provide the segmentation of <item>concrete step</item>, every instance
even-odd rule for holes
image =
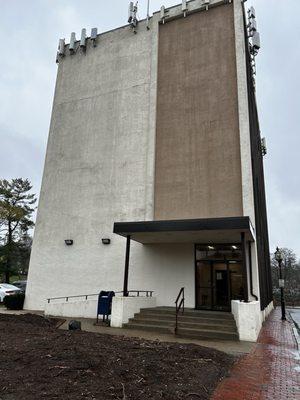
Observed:
[[[129,319],[129,323],[145,325],[153,325],[170,327],[174,327],[175,325],[175,321],[173,320],[155,319],[144,318],[141,316],[140,315],[137,319],[136,317]]]
[[[190,316],[183,314],[179,314],[178,320],[183,323],[199,323],[199,322],[207,324],[220,324],[225,325],[231,327],[236,327],[236,324],[233,318],[231,319],[222,319],[214,317],[215,318],[209,318],[202,316]],[[175,323],[175,315],[169,314],[157,313],[153,312],[146,313],[144,312],[134,314],[134,319],[139,320],[137,319],[148,320],[154,320],[171,321]]]
[[[225,340],[238,341],[238,334],[233,332],[222,331],[218,331],[206,329],[198,329],[184,328],[180,327],[177,332],[178,337],[195,339],[202,340]],[[138,324],[131,322],[123,325],[123,327],[127,329],[142,330],[149,331],[166,334],[174,334],[174,326],[166,326],[150,324]]]
[[[219,322],[213,323],[208,324],[201,321],[191,322],[187,322],[180,319],[178,325],[180,328],[203,329],[221,331],[226,331],[235,333],[237,332],[236,325],[224,325]],[[169,320],[162,319],[144,318],[140,314],[140,316],[130,319],[129,322],[130,323],[146,325],[152,325],[170,327],[175,327],[175,319]]]
[[[185,338],[191,338],[201,340],[224,340],[237,341],[239,340],[238,333],[225,331],[219,331],[204,329],[198,329],[182,328],[178,328],[177,335],[177,336]]]
[[[170,326],[155,325],[145,324],[139,324],[131,322],[130,323],[124,324],[123,323],[123,328],[129,329],[142,330],[150,331],[159,333],[174,334],[174,327]]]
[[[179,314],[177,335],[180,337],[202,340],[229,340],[234,341],[239,340],[235,321],[233,315],[229,313],[206,311],[200,311],[186,308],[184,314]],[[155,308],[145,308],[140,310],[140,313],[135,314],[124,327],[129,329],[144,330],[160,333],[174,334],[175,326],[175,308],[169,307],[157,307]]]
[[[184,316],[198,317],[209,318],[215,319],[216,318],[224,320],[233,320],[233,316],[231,313],[227,312],[211,311],[188,309],[187,307],[184,312]],[[154,308],[142,308],[139,313],[145,314],[149,314],[153,313],[157,314],[174,315],[175,317],[175,308],[169,307],[158,307]]]

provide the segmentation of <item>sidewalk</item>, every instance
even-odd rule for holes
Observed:
[[[62,325],[59,326],[59,329],[68,330],[68,325],[70,321],[75,319],[81,322],[81,327],[82,331],[111,335],[121,336],[144,339],[148,340],[174,343],[192,344],[199,345],[204,347],[213,348],[231,355],[240,356],[250,352],[256,344],[250,342],[246,342],[222,340],[217,341],[201,340],[184,338],[180,338],[172,334],[160,333],[148,331],[121,328],[112,328],[105,325],[95,325],[96,319],[61,317],[56,317],[59,319],[65,320]],[[4,307],[0,307],[0,314],[13,315],[35,314],[44,316],[44,313],[40,311],[28,311],[24,310],[20,311],[14,311],[8,310]],[[55,318],[54,316],[49,318]]]
[[[281,320],[280,308],[273,311],[263,327],[257,343],[250,353],[241,358],[235,365],[231,371],[230,377],[221,382],[212,397],[212,400],[300,400],[300,360],[298,346],[293,331],[293,324],[291,320],[283,322]]]

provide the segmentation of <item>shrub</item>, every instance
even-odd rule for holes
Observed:
[[[25,298],[25,294],[23,293],[19,293],[8,296],[5,296],[3,302],[7,309],[16,310],[22,310],[23,308]]]

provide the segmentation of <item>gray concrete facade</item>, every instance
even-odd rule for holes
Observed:
[[[121,275],[124,255],[121,239],[113,238],[111,246],[102,246],[101,238],[112,236],[113,221],[153,219],[153,190],[156,86],[157,22],[148,31],[143,21],[136,36],[128,26],[98,36],[97,47],[93,47],[90,40],[85,53],[79,49],[72,56],[66,49],[66,55],[59,63],[51,123],[31,261],[26,303],[28,308],[40,309],[45,298],[66,293],[91,292],[98,290],[104,277],[100,271],[106,270],[106,265],[114,276],[122,277],[114,269],[115,263],[109,259],[119,256],[115,252],[115,241],[121,241],[121,261],[119,265]],[[104,287],[120,288],[121,280],[110,277]],[[67,247],[63,241],[68,238],[74,240],[74,246]],[[98,271],[100,277],[94,281]]]
[[[75,54],[70,54],[66,45],[66,55],[59,60],[57,80],[41,191],[29,273],[25,307],[29,309],[44,310],[46,298],[97,293],[101,290],[122,290],[126,240],[112,233],[114,222],[154,220],[155,151],[157,104],[157,74],[160,14],[156,12],[150,20],[150,30],[146,29],[146,21],[140,21],[135,35],[129,25],[98,35],[96,48],[88,39],[86,51],[80,50],[78,42]],[[154,290],[157,297],[157,305],[172,306],[181,286],[186,286],[186,307],[195,307],[195,282],[194,243],[142,245],[138,243],[132,243],[129,282],[129,289]],[[241,0],[234,0],[234,17],[237,60],[240,147],[242,168],[242,179],[243,215],[254,217],[252,183],[247,169],[251,163],[249,145],[247,138],[247,115],[245,99],[245,66],[242,61],[244,54],[242,38],[243,24]],[[202,0],[195,0],[188,3],[190,12],[207,12]],[[168,10],[165,23],[183,15],[181,5]],[[256,258],[256,247],[253,243],[254,291],[259,292]],[[223,1],[211,0],[211,6],[228,6]],[[111,238],[111,245],[102,245],[101,238]],[[74,240],[73,246],[65,246],[65,238]]]

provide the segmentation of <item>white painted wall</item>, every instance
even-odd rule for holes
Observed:
[[[268,306],[262,311],[261,310],[262,317],[262,321],[265,321],[273,310],[274,309],[274,305],[273,301],[271,302],[270,302]]]
[[[260,305],[259,301],[255,301],[247,303],[236,300],[231,300],[232,313],[235,319],[239,335],[239,339],[242,341],[256,342],[262,325],[262,317],[260,309]]]
[[[134,317],[134,314],[139,312],[141,308],[147,308],[156,307],[156,297],[117,297],[117,296],[113,298],[112,304],[111,327],[122,328],[123,324],[127,323],[130,318]]]
[[[253,301],[248,303],[242,302],[238,300],[232,300],[231,303],[232,313],[235,319],[239,335],[239,339],[242,341],[256,342],[258,338],[262,325],[273,309],[274,306],[272,301],[262,312],[260,309],[260,301]]]
[[[63,300],[52,301],[49,303],[45,301],[45,315],[48,316],[69,317],[76,318],[89,318],[96,319],[97,315],[97,309],[98,299],[95,295],[95,298],[89,298],[87,301],[83,298],[69,299],[67,302]]]

